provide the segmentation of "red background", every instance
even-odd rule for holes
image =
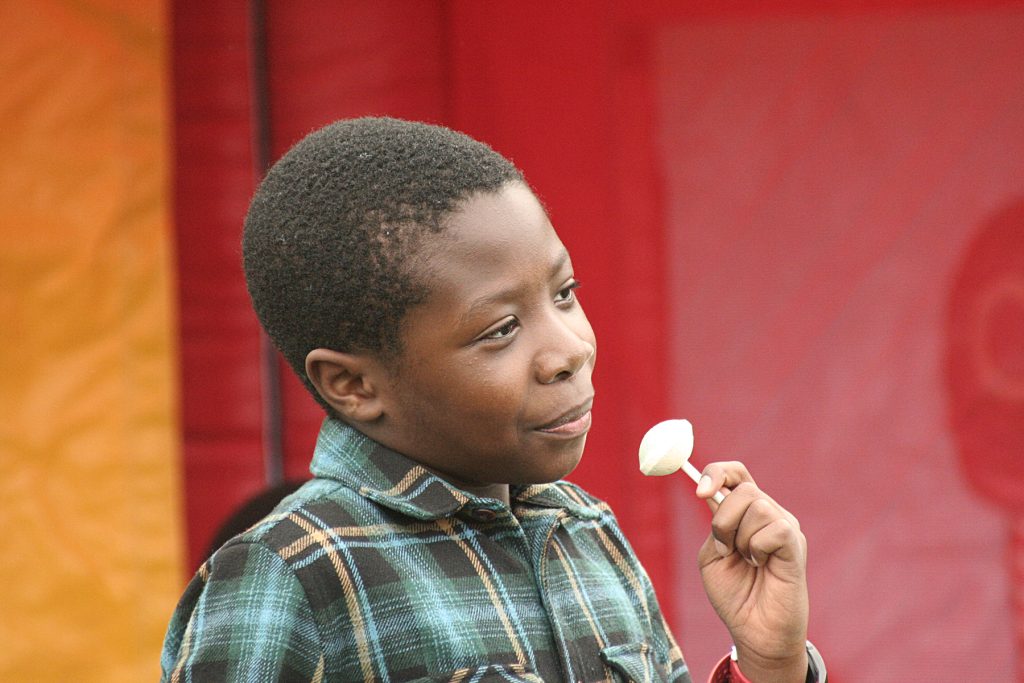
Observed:
[[[704,602],[694,566],[708,518],[683,479],[643,479],[636,470],[636,447],[646,427],[666,417],[689,416],[697,431],[696,460],[743,458],[763,485],[802,519],[811,544],[812,637],[829,659],[831,679],[874,681],[1012,679],[1019,628],[1011,603],[1008,523],[1019,515],[1024,437],[1024,263],[1024,215],[1024,10],[1020,3],[934,2],[745,3],[556,3],[392,2],[266,3],[265,81],[257,70],[262,40],[246,4],[217,1],[174,4],[175,200],[180,282],[186,486],[190,563],[197,564],[215,528],[234,507],[265,484],[266,375],[261,375],[259,330],[248,304],[239,264],[241,218],[259,175],[257,101],[266,92],[271,159],[318,125],[347,116],[383,114],[447,124],[488,142],[518,163],[543,198],[585,284],[581,295],[600,342],[595,423],[584,461],[572,478],[611,502],[650,573],[698,679],[729,642]],[[303,477],[320,419],[319,409],[281,365],[284,473]]]

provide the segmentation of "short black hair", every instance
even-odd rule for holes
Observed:
[[[255,193],[246,216],[242,244],[245,278],[255,311],[265,331],[319,403],[332,412],[305,374],[305,356],[315,348],[374,353],[388,360],[401,353],[400,327],[407,310],[425,300],[427,289],[413,271],[414,256],[426,236],[442,233],[445,216],[459,207],[462,201],[479,192],[496,192],[510,182],[525,182],[518,168],[487,145],[458,132],[440,126],[387,118],[360,118],[335,122],[306,136],[273,165]]]

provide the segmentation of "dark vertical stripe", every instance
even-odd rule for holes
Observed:
[[[249,0],[249,39],[251,79],[252,142],[255,177],[262,179],[271,163],[271,127],[269,101],[269,86],[267,66],[266,13],[264,0]],[[269,487],[283,482],[283,422],[282,397],[277,350],[266,334],[261,329],[260,340],[260,368],[262,395],[263,433],[263,456],[266,482]]]
[[[173,192],[179,310],[183,465],[189,553],[189,573],[202,562],[211,539],[224,520],[251,495],[264,487],[262,392],[258,362],[259,326],[252,313],[239,265],[240,220],[251,196],[255,165],[250,144],[252,123],[251,68],[249,62],[249,9],[247,3],[201,2],[172,2],[174,148]],[[240,354],[238,348],[253,349],[252,353]]]

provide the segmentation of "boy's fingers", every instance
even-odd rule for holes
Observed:
[[[797,553],[802,553],[804,548],[804,539],[795,518],[767,496],[762,495],[748,506],[741,520],[735,536],[735,547],[742,556],[756,566],[762,566],[769,555],[778,552],[780,559],[795,559]]]
[[[746,482],[755,483],[753,478],[742,462],[734,461],[727,462],[715,462],[708,465],[704,468],[696,492],[698,497],[707,499],[714,513],[718,506],[710,500],[715,493],[723,489],[730,490],[742,483]]]
[[[777,509],[764,497],[757,497],[749,503],[740,520],[734,535],[734,545],[737,551],[749,561],[752,557],[750,543],[753,536],[779,519],[780,515]]]
[[[736,535],[745,514],[752,503],[763,495],[752,481],[746,481],[736,485],[719,506],[710,501],[714,512],[711,522],[712,535],[715,541],[715,546],[721,556],[728,556],[736,547]]]
[[[737,549],[744,558],[750,560],[752,556],[751,540],[759,531],[780,521],[796,535],[800,535],[800,525],[798,520],[787,510],[758,488],[752,480],[742,482],[734,487],[721,505],[715,505],[711,525],[716,549],[721,556],[727,556]]]
[[[805,541],[801,533],[792,526],[787,519],[779,517],[750,536],[747,555],[754,566],[764,566],[772,554],[779,559],[793,563],[797,567],[802,567],[801,559],[806,552]]]

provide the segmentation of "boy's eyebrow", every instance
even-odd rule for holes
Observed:
[[[486,295],[474,300],[459,318],[458,325],[466,324],[477,311],[513,298],[526,287],[519,285]],[[554,260],[550,269],[550,276],[554,278],[569,260],[568,251],[563,246]]]

